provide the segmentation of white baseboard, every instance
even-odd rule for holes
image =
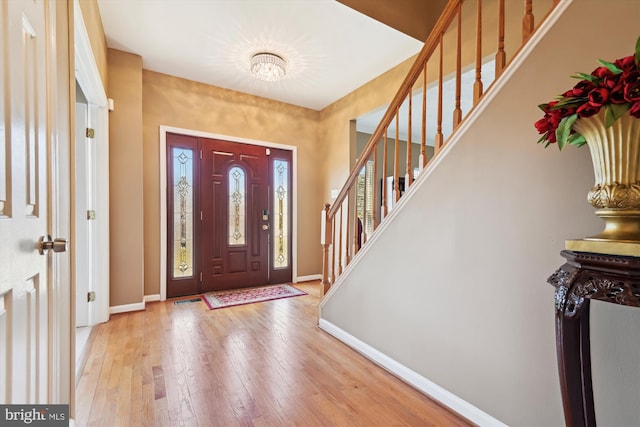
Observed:
[[[144,298],[145,303],[148,302],[152,302],[161,301],[161,297],[160,294],[155,294],[153,295],[145,295]]]
[[[468,420],[482,427],[507,427],[507,425],[489,415],[450,392],[372,347],[341,329],[325,319],[319,319],[318,327],[325,331],[377,364],[412,386]]]
[[[145,310],[145,301],[141,301],[143,302],[130,304],[116,306],[112,306],[109,308],[110,314],[115,314],[129,312],[144,310]]]
[[[309,281],[321,280],[322,278],[322,274],[314,274],[316,275],[299,276],[295,279],[294,283]]]

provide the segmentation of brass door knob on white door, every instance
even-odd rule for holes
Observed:
[[[67,248],[67,240],[63,238],[57,238],[52,240],[51,235],[41,236],[39,242],[39,252],[42,256],[47,251],[53,250],[53,253],[66,252]]]

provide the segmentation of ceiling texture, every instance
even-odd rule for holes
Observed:
[[[140,55],[145,69],[267,98],[315,110],[321,110],[419,51],[424,43],[415,38],[427,37],[418,30],[424,27],[427,34],[447,0],[344,0],[351,8],[336,0],[98,0],[108,47]],[[250,74],[250,56],[261,51],[274,52],[287,61],[286,78],[275,82],[267,82],[256,79]],[[389,25],[379,22],[389,15]],[[429,2],[431,9],[419,6]]]

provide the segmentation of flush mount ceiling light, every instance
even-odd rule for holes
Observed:
[[[286,67],[287,63],[282,56],[273,53],[267,52],[259,52],[251,55],[251,73],[258,79],[266,81],[277,81],[283,79],[286,74]]]

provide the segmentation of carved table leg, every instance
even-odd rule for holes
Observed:
[[[563,283],[556,287],[556,340],[558,364],[566,427],[596,427],[593,399],[590,352],[589,321],[590,301],[586,298],[579,297],[573,294],[574,284]]]
[[[596,426],[593,396],[590,352],[589,321],[590,300],[594,299],[627,306],[640,307],[640,257],[612,255],[563,250],[560,254],[568,261],[552,274],[547,281],[555,287],[555,308],[557,356],[565,420],[567,427],[592,427]]]

